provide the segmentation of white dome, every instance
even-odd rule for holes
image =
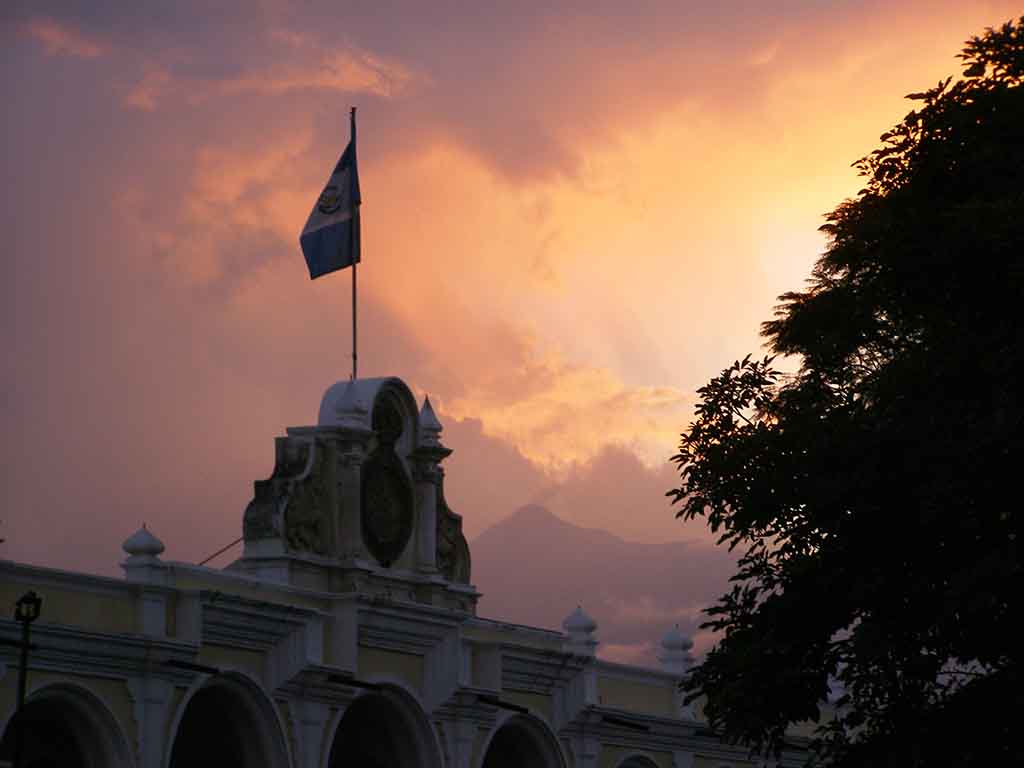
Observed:
[[[370,416],[368,411],[381,379],[351,381],[347,380],[339,381],[329,387],[323,395],[318,414],[318,426],[370,428]]]
[[[661,642],[661,647],[667,651],[689,651],[693,646],[693,641],[681,633],[678,623],[665,634]]]
[[[595,631],[597,627],[596,622],[588,615],[583,611],[581,606],[577,606],[577,608],[563,620],[562,625],[565,630],[571,634],[580,633],[585,634],[589,634]]]
[[[694,660],[689,652],[693,645],[692,640],[681,633],[677,624],[664,635],[661,642],[661,648],[657,656],[663,669],[672,674],[681,676],[686,674]]]
[[[381,391],[386,389],[397,395],[402,402],[406,413],[403,417],[411,434],[418,429],[417,415],[418,411],[415,399],[408,387],[402,380],[395,377],[380,377],[363,379],[338,381],[327,389],[322,398],[319,410],[317,423],[318,427],[361,429],[371,429],[373,408]]]
[[[165,548],[164,544],[147,529],[144,523],[141,528],[124,541],[122,548],[129,555],[135,557],[141,556],[146,557],[155,557],[164,552]]]

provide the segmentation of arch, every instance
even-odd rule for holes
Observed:
[[[58,682],[45,685],[35,690],[27,697],[22,712],[10,718],[5,725],[0,750],[0,759],[14,761],[15,729],[20,724],[23,728],[22,765],[27,768],[104,768],[111,766],[130,768],[135,764],[126,737],[115,717],[101,698],[87,688],[74,683]]]
[[[480,759],[479,768],[565,768],[566,764],[562,751],[555,735],[544,720],[532,714],[514,714],[499,720],[485,744]]]
[[[240,671],[227,671],[215,676],[201,679],[192,686],[179,706],[173,722],[165,760],[165,768],[188,768],[195,765],[217,765],[226,768],[289,768],[291,761],[282,721],[275,705],[259,683]]]
[[[649,756],[640,752],[634,752],[627,755],[617,763],[616,768],[658,768],[657,763]]]
[[[373,409],[379,397],[393,396],[403,412],[403,420],[407,428],[399,442],[403,449],[399,451],[404,457],[419,444],[419,410],[415,396],[404,381],[396,377],[380,377],[354,380],[343,379],[330,386],[322,397],[317,424],[321,427],[349,426],[356,425],[372,429],[371,421]]]
[[[331,730],[331,737],[324,758],[324,768],[346,768],[351,765],[359,765],[368,768],[442,768],[441,754],[437,736],[416,696],[399,683],[379,683],[379,689],[365,691],[355,698],[339,715]]]

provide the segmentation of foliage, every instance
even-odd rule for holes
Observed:
[[[1024,17],[969,40],[962,53],[964,77],[907,97],[919,103],[857,167],[866,179],[865,189],[826,216],[827,250],[818,260],[805,290],[782,295],[775,317],[761,328],[775,354],[795,357],[800,370],[786,377],[773,369],[773,358],[740,360],[700,390],[701,402],[676,455],[682,485],[670,492],[685,519],[701,517],[742,555],[730,592],[709,610],[708,626],[722,637],[684,684],[690,700],[704,695],[709,720],[731,740],[777,754],[794,722],[821,720],[813,751],[825,763],[839,765],[959,766],[1024,764],[1024,749],[1014,729],[1022,707],[1022,639],[1015,621],[1024,615],[1024,572],[1021,567],[1021,503],[1017,483],[1024,428],[1024,158]],[[825,705],[831,689],[842,694],[835,706]]]

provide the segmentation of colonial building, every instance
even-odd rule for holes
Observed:
[[[481,618],[462,521],[445,503],[443,460],[450,454],[428,399],[419,410],[411,392],[398,378],[338,382],[324,394],[316,426],[291,428],[277,440],[273,476],[258,482],[243,519],[244,554],[224,570],[162,560],[163,544],[145,526],[125,540],[124,580],[0,561],[0,605],[11,606],[30,589],[43,599],[41,618],[33,624],[25,706],[15,720],[20,627],[8,611],[0,620],[0,763],[14,761],[16,731],[21,731],[23,768],[199,768],[341,768],[348,766],[403,768],[735,768],[751,764],[745,750],[725,746],[682,702],[677,687],[689,661],[689,641],[674,629],[663,640],[660,669],[634,668],[597,659],[594,622],[578,607],[570,612],[562,633]],[[783,766],[801,762],[796,754],[783,757]]]

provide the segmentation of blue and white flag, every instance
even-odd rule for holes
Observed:
[[[356,160],[353,117],[353,136],[337,164],[313,209],[300,236],[300,244],[312,279],[348,267],[360,261],[360,237],[359,206],[361,201]]]

